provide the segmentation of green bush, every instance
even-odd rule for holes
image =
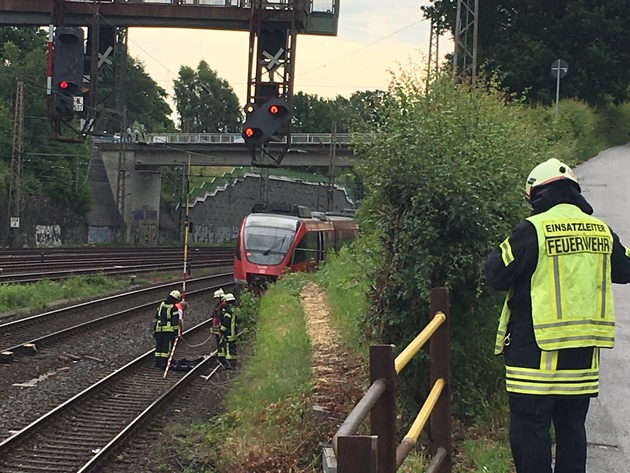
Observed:
[[[597,151],[613,146],[621,145],[630,142],[630,102],[616,106],[610,106],[598,109],[598,113],[600,118],[596,132],[598,136],[602,137],[605,145]]]

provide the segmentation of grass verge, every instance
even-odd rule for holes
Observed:
[[[62,301],[76,301],[88,299],[92,297],[125,289],[129,287],[129,281],[113,279],[102,275],[96,275],[87,277],[72,277],[63,281],[42,281],[30,284],[8,284],[0,287],[0,313],[14,311],[18,313],[27,313],[34,310],[41,310],[45,309],[55,302]]]

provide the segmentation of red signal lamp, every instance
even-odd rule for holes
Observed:
[[[246,136],[244,137],[250,138],[254,136],[255,132],[253,128],[249,128],[249,127],[244,129],[243,134]]]
[[[69,83],[66,81],[62,81],[60,82],[59,83],[59,88],[64,90],[69,88]]]
[[[278,106],[276,105],[271,105],[269,108],[269,112],[273,115],[277,115],[279,112],[280,111]]]

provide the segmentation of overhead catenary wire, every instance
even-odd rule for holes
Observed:
[[[348,53],[334,59],[326,63],[295,75],[296,77],[307,74],[326,67],[350,56],[355,54],[376,44],[407,29],[408,29],[420,23],[425,20],[418,20],[400,29],[379,38],[374,41],[352,51]]]

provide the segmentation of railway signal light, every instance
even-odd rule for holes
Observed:
[[[79,27],[56,27],[53,48],[53,61],[52,82],[54,97],[55,113],[65,117],[72,117],[74,113],[74,96],[82,95],[84,66],[84,30]]]
[[[246,144],[249,148],[261,145],[269,141],[276,135],[286,133],[291,115],[291,109],[288,103],[284,99],[271,99],[257,107],[251,104],[245,107],[246,119],[242,134]]]

